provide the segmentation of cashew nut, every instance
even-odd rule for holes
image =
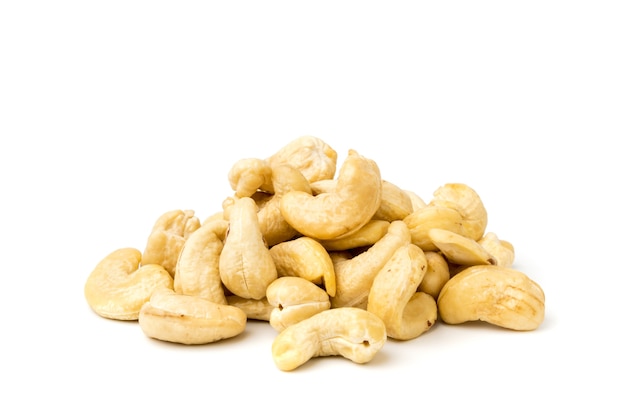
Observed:
[[[196,230],[200,227],[200,222],[193,210],[173,210],[165,213],[160,216],[155,223],[149,236],[142,257],[142,265],[153,264],[158,264],[163,266],[171,276],[175,275],[176,264],[181,250],[187,238]]]
[[[457,324],[469,321],[481,320],[498,326],[515,330],[534,330],[543,322],[545,311],[545,296],[541,287],[522,272],[514,269],[492,265],[475,265],[467,268],[452,277],[443,287],[438,298],[438,306],[441,319],[447,324]]]
[[[142,305],[149,300],[151,294],[155,288],[161,287],[173,288],[173,278],[162,266],[155,264],[140,266],[141,258],[141,252],[134,248],[122,248],[114,251],[101,260],[87,278],[84,288],[84,295],[89,306],[99,315],[106,318],[121,320],[137,320]]]
[[[383,320],[389,337],[400,340],[409,340],[417,337],[431,328],[437,317],[437,306],[435,300],[430,295],[416,291],[423,278],[427,268],[427,261],[423,251],[416,245],[409,243],[397,249],[392,256],[374,278],[368,297],[367,310],[375,314]]]
[[[245,158],[239,160],[233,165],[228,173],[228,179],[231,187],[235,192],[235,196],[240,197],[249,197],[259,190],[271,193],[275,192],[272,185],[272,170],[268,162],[264,160],[256,158]]]
[[[329,295],[324,290],[305,278],[290,276],[283,276],[274,281],[268,286],[267,293],[267,300],[274,308],[270,315],[269,324],[278,331],[282,331],[287,327],[312,316],[322,311],[330,309],[330,304]]]
[[[277,244],[269,249],[269,251],[277,270],[278,276],[295,276],[300,277],[319,285],[323,285],[328,295],[334,296],[336,292],[336,277],[333,262],[329,254],[321,243],[309,237],[304,236],[299,238]]]
[[[446,207],[434,206],[425,206],[414,211],[403,219],[409,228],[411,236],[411,241],[425,251],[429,251],[438,250],[437,246],[432,242],[429,235],[429,231],[434,228],[449,230],[456,233],[460,233],[462,226],[462,215],[455,209]]]
[[[311,183],[319,180],[330,179],[334,177],[336,169],[337,157],[337,152],[321,139],[311,136],[302,136],[290,142],[268,158],[267,161],[272,167],[278,165],[289,164],[302,172],[307,181]]]
[[[144,304],[140,311],[138,321],[143,332],[149,337],[160,340],[188,345],[209,343],[239,335],[245,330],[247,319],[246,314],[239,308],[229,305],[215,303],[199,297],[174,293],[172,289],[158,288],[153,293],[148,302]]]
[[[487,226],[488,218],[486,209],[480,197],[475,190],[465,184],[459,183],[448,183],[438,188],[433,194],[433,198],[428,205],[430,205],[453,208],[459,212],[463,218],[461,230],[456,232],[476,241],[480,239],[483,235]]]
[[[390,258],[398,248],[410,242],[410,235],[407,225],[402,221],[398,220],[391,223],[386,234],[378,241],[364,252],[353,257],[345,256],[345,253],[332,253],[331,258],[335,267],[336,293],[331,299],[332,308],[341,307],[353,307],[366,308],[368,295],[373,281],[377,273]]]
[[[481,265],[494,264],[495,262],[488,251],[476,241],[457,233],[447,230],[434,228],[429,231],[429,236],[431,240],[442,253],[450,263],[461,265]]]
[[[347,307],[326,310],[290,326],[278,334],[272,345],[272,356],[277,367],[283,371],[292,371],[315,357],[339,355],[359,364],[370,362],[385,344],[387,336],[384,322],[376,315],[363,309]]]
[[[175,272],[174,288],[177,293],[198,296],[217,303],[226,304],[219,267],[219,259],[226,233],[230,223],[224,220],[212,220],[205,223],[188,238],[181,250]]]
[[[360,155],[355,150],[350,150],[340,170],[334,192],[315,195],[300,191],[289,191],[281,199],[280,210],[286,221],[303,235],[318,239],[333,239],[354,232],[369,222],[380,206],[382,190],[382,182],[379,169],[375,162]]]
[[[265,243],[259,226],[257,214],[258,207],[252,198],[244,197],[235,201],[230,214],[229,227],[219,259],[219,269],[222,281],[228,290],[234,294],[245,298],[260,299],[264,297],[268,285],[277,278],[277,269]]]

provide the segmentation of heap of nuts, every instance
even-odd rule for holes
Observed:
[[[273,361],[280,370],[291,371],[314,357],[340,355],[357,363],[370,362],[388,339],[412,340],[432,328],[438,318],[448,325],[479,320],[512,330],[535,330],[544,320],[545,298],[541,286],[513,267],[514,245],[487,231],[487,212],[477,192],[463,183],[448,183],[438,188],[427,203],[416,194],[384,179],[376,162],[350,149],[337,173],[337,152],[321,139],[305,135],[294,140],[267,158],[245,158],[234,163],[227,176],[234,193],[223,200],[222,208],[201,222],[192,210],[172,210],[159,217],[148,236],[145,249],[121,248],[104,257],[87,278],[83,293],[90,307],[102,317],[119,320],[137,320],[143,332],[150,338],[182,344],[205,344],[242,334],[248,320],[265,320],[278,332],[272,346]]]

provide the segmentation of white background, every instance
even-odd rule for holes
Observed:
[[[0,414],[155,415],[210,415],[218,412],[300,415],[393,413],[397,415],[544,415],[573,412],[607,416],[624,414],[624,269],[623,142],[626,137],[626,13],[622,2],[597,1],[337,2],[178,2],[128,1],[7,1],[0,3],[0,150],[2,275],[0,380],[3,386]],[[95,316],[83,298],[83,284],[96,263],[112,250],[129,245],[142,249],[155,218],[171,209],[193,209],[201,219],[221,209],[221,201],[232,192],[225,177],[232,163],[243,157],[267,157],[288,142],[307,133],[330,143],[342,161],[350,147],[377,162],[384,178],[429,199],[436,188],[447,182],[464,182],[479,192],[489,213],[488,229],[516,245],[516,266],[540,284],[546,293],[546,319],[538,331],[518,333],[481,325],[437,326],[416,340],[401,343],[390,340],[371,363],[359,366],[341,357],[316,359],[290,373],[276,369],[269,350],[276,332],[266,323],[250,323],[240,337],[210,345],[186,347],[158,342],[145,337],[136,323],[115,322]]]

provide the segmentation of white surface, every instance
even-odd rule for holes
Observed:
[[[577,411],[589,415],[624,415],[624,268],[623,149],[626,110],[625,11],[621,2],[325,2],[219,2],[15,2],[0,4],[0,88],[2,279],[1,416],[60,413],[86,415],[206,415],[218,412],[320,415],[324,413],[446,415],[481,412],[485,415],[544,415]],[[361,367],[341,358],[315,359],[292,373],[278,371],[269,351],[275,333],[266,323],[251,323],[240,337],[211,345],[184,348],[147,339],[136,324],[104,320],[91,312],[81,293],[88,273],[104,255],[121,246],[142,247],[156,217],[173,208],[194,209],[201,219],[219,210],[222,199],[231,193],[225,173],[241,157],[264,157],[304,133],[318,136],[335,148],[343,160],[349,147],[377,161],[385,178],[428,198],[444,182],[465,182],[479,192],[490,214],[488,229],[516,245],[516,266],[542,285],[546,294],[546,320],[535,332],[517,333],[480,325],[438,326],[418,339],[402,343],[389,341],[373,362]]]

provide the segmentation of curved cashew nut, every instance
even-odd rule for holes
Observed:
[[[365,309],[367,305],[367,300],[372,283],[377,273],[392,256],[398,248],[410,242],[410,235],[407,225],[402,221],[398,220],[391,223],[386,234],[366,251],[356,256],[346,258],[343,253],[332,253],[331,258],[335,267],[336,295],[330,299],[333,307],[357,307]]]
[[[334,296],[336,292],[336,277],[333,262],[329,254],[321,243],[307,236],[303,236],[296,239],[280,243],[270,248],[269,250],[277,270],[278,276],[295,276],[300,277],[319,285],[323,285],[328,295]]]
[[[483,235],[486,229],[488,218],[486,209],[480,197],[475,190],[463,183],[448,183],[438,188],[433,194],[434,198],[430,201],[429,205],[448,207],[455,209],[460,213],[463,219],[463,225],[461,231],[457,232],[473,240],[479,240]]]
[[[205,223],[188,238],[181,250],[175,272],[174,288],[177,293],[197,296],[221,304],[226,304],[219,267],[219,258],[223,247],[223,243],[229,224],[226,220],[217,219]]]
[[[397,249],[392,256],[374,278],[368,297],[367,310],[375,314],[382,319],[386,326],[388,337],[400,340],[414,339],[432,327],[437,317],[437,306],[435,300],[429,295],[425,293],[417,293],[416,291],[423,278],[427,268],[427,261],[423,251],[414,244],[409,243]]]
[[[268,286],[267,293],[267,300],[274,308],[271,313],[269,323],[276,331],[281,331],[290,326],[323,311],[330,309],[330,303],[329,296],[324,290],[305,278],[290,276],[283,276],[274,281]]]
[[[88,277],[84,287],[84,295],[89,306],[99,315],[106,318],[121,320],[137,320],[142,305],[149,300],[150,296],[154,289],[162,286],[168,288],[173,288],[173,278],[162,266],[155,264],[140,266],[141,252],[134,248],[121,248],[110,253],[98,263]]]
[[[450,263],[458,265],[483,265],[494,264],[495,262],[488,251],[476,241],[457,233],[452,232],[448,230],[434,228],[429,231],[429,236],[431,240],[442,253]]]
[[[174,293],[173,289],[159,288],[151,296],[149,302],[145,303],[141,309],[138,320],[142,331],[149,337],[160,340],[188,345],[197,344],[205,344],[236,336],[245,330],[247,318],[242,310],[234,306],[215,303],[199,297]]]
[[[260,299],[264,297],[268,285],[277,278],[277,269],[265,243],[259,226],[257,214],[257,205],[251,197],[244,197],[235,201],[230,214],[229,228],[219,260],[219,269],[222,281],[226,288],[235,295],[245,298]]]
[[[383,180],[382,184],[381,205],[372,218],[377,219],[386,220],[390,222],[396,220],[402,220],[408,215],[413,212],[413,203],[410,196],[402,189],[389,181]]]
[[[283,195],[290,191],[300,191],[311,195],[311,188],[309,183],[299,170],[290,165],[284,164],[272,166],[272,173],[274,193],[260,203],[258,214],[260,228],[268,246],[272,246],[278,243],[286,241],[298,235],[298,232],[286,221],[281,212],[280,207],[280,201]]]
[[[515,330],[534,330],[543,322],[545,311],[545,296],[541,287],[522,272],[509,268],[492,265],[478,265],[469,267],[453,276],[443,287],[438,298],[438,305],[440,317],[445,323],[452,324],[481,320],[498,326]]]
[[[377,315],[359,308],[345,307],[326,310],[290,326],[278,334],[272,345],[272,353],[276,366],[283,371],[291,371],[302,365],[314,357],[339,355],[360,364],[370,362],[384,345],[387,338],[385,323]]]
[[[334,192],[314,195],[299,191],[291,191],[285,194],[281,200],[280,209],[286,221],[303,235],[318,239],[333,239],[354,232],[369,222],[380,206],[382,190],[382,182],[379,169],[375,162],[360,155],[355,150],[350,150],[346,159],[341,167]]]
[[[165,213],[160,216],[155,223],[149,236],[142,257],[142,265],[153,264],[158,264],[163,266],[171,276],[175,276],[175,267],[181,250],[187,238],[196,230],[200,227],[200,221],[195,215],[194,210],[173,210]]]
[[[411,239],[412,243],[418,246],[425,251],[429,251],[438,250],[437,246],[433,243],[429,235],[430,230],[434,228],[449,230],[456,233],[460,233],[462,228],[462,216],[457,210],[448,207],[432,206],[423,206],[425,207],[419,208],[409,215],[402,219],[410,229]]]
[[[240,197],[249,197],[259,190],[270,193],[274,192],[272,184],[272,170],[268,162],[264,160],[256,158],[245,158],[237,161],[231,168],[228,173],[228,179],[231,187],[235,192],[235,196]]]
[[[337,152],[325,142],[318,138],[311,136],[302,136],[290,142],[267,159],[270,166],[289,164],[299,170],[310,183],[320,180],[333,178],[336,170],[337,156]]]

